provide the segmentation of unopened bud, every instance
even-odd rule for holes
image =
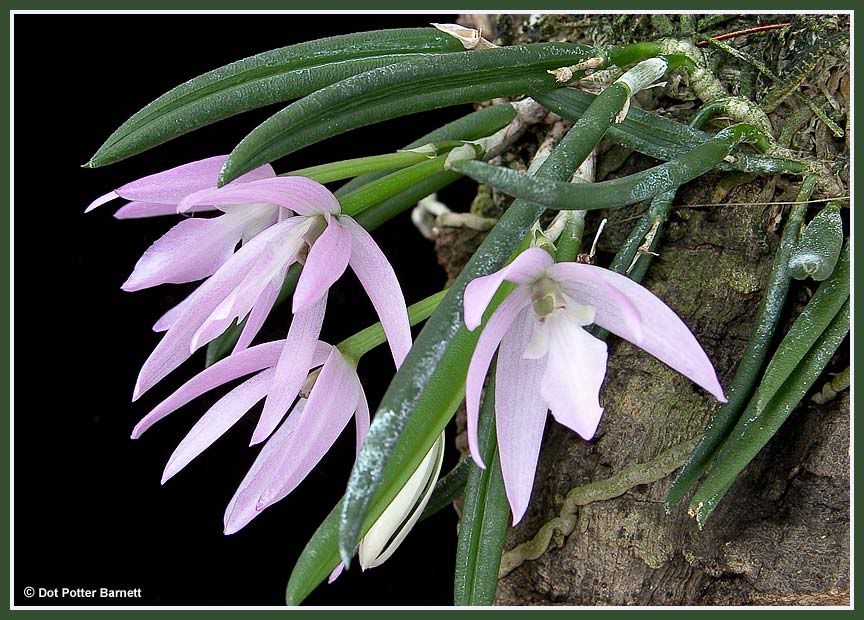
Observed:
[[[440,471],[443,459],[445,436],[443,432],[404,486],[361,540],[358,553],[360,563],[363,570],[380,565],[392,555],[418,521],[432,494]]]

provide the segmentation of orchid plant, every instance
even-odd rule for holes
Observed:
[[[129,292],[165,284],[200,282],[191,294],[157,321],[154,330],[165,333],[141,369],[131,397],[135,401],[206,346],[213,353],[232,351],[190,379],[150,411],[131,432],[135,440],[156,422],[203,394],[242,379],[199,419],[169,458],[161,482],[170,480],[263,400],[251,444],[264,444],[227,506],[223,531],[232,535],[299,486],[354,417],[358,450],[344,498],[311,539],[288,584],[288,603],[297,604],[325,578],[335,579],[357,554],[364,570],[388,560],[428,507],[444,505],[463,492],[469,500],[503,487],[508,503],[488,501],[489,514],[512,515],[512,526],[519,523],[529,506],[547,413],[574,432],[573,441],[591,441],[601,421],[608,346],[588,328],[593,325],[635,344],[696,383],[720,402],[727,402],[710,358],[676,312],[638,282],[651,256],[630,244],[614,269],[575,260],[585,213],[665,196],[687,181],[716,168],[804,170],[801,161],[738,149],[746,143],[766,151],[771,140],[758,125],[739,123],[713,136],[678,124],[631,108],[632,97],[675,71],[694,71],[694,62],[667,40],[601,49],[562,42],[498,48],[469,27],[439,26],[346,35],[271,51],[202,75],[160,97],[120,127],[89,161],[90,168],[113,163],[227,116],[279,101],[296,100],[252,131],[229,155],[210,157],[128,183],[95,200],[86,211],[120,198],[131,201],[114,213],[120,219],[182,215],[181,219],[145,252],[122,287]],[[449,289],[408,307],[392,266],[369,232],[465,174],[517,197]],[[404,151],[324,164],[278,176],[271,163],[305,146],[358,127],[443,106],[505,98],[520,100],[485,107],[409,144]],[[456,603],[491,603],[507,519],[497,519],[487,547],[473,539],[477,528],[460,528]],[[334,346],[319,340],[329,293],[350,265],[381,321]],[[667,162],[616,181],[569,183],[571,176],[604,137],[617,140]],[[541,145],[527,176],[483,163],[518,140],[528,126],[547,118],[547,107],[576,121],[572,130]],[[373,418],[356,369],[363,354],[386,341],[397,371]],[[436,486],[445,448],[443,431],[464,397],[467,409],[470,457]],[[567,88],[594,71],[614,67],[619,77],[578,111]],[[253,344],[274,307],[290,296],[292,316],[283,340]],[[574,211],[563,231],[533,234],[545,209]],[[675,129],[678,142],[659,148],[639,125]],[[247,91],[244,87],[277,68],[281,78]],[[429,319],[413,344],[409,325]],[[325,184],[349,180],[335,191]]]

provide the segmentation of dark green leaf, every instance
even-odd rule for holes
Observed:
[[[662,161],[668,161],[684,154],[711,138],[710,134],[652,113],[631,107],[624,122],[611,126],[606,137],[615,143]],[[595,98],[593,94],[573,89],[559,89],[545,93],[539,93],[531,95],[541,104],[565,118],[576,121],[581,116]],[[719,169],[736,169],[757,173],[801,173],[804,169],[804,162],[750,153],[738,153],[734,163],[723,162],[718,165]]]
[[[411,28],[373,31],[331,37],[272,50],[234,62],[191,79],[161,96],[135,114],[113,133],[88,162],[87,167],[97,167],[116,162],[206,125],[249,110],[301,97],[353,75],[421,55],[428,61],[431,54],[463,51],[463,46],[457,39],[434,28]]]
[[[560,85],[548,71],[565,65],[571,65],[589,57],[592,49],[584,46],[562,43],[540,43],[528,45],[507,47],[438,56],[431,61],[427,58],[408,60],[398,64],[371,70],[333,84],[295,102],[274,115],[254,130],[233,150],[220,175],[220,186],[259,166],[325,139],[359,127],[418,112],[453,105],[484,101],[492,98],[552,89]]]
[[[811,175],[804,179],[793,206],[790,210],[764,291],[747,344],[727,392],[728,401],[714,413],[701,439],[688,461],[672,482],[667,499],[667,506],[671,507],[679,503],[708,465],[735,424],[752,395],[762,371],[784,308],[790,280],[787,263],[797,241],[806,211],[806,202],[810,197],[818,177]]]
[[[459,529],[454,587],[454,605],[493,605],[498,582],[498,574],[510,512],[504,486],[495,433],[494,381],[488,381],[478,426],[478,437],[483,460],[488,466],[484,469],[475,467],[470,471],[465,489],[465,499]],[[494,378],[494,364],[488,375]]]
[[[837,263],[843,243],[843,225],[839,203],[830,203],[807,224],[800,241],[795,248],[789,260],[789,269],[793,278],[800,280],[811,278],[816,281],[822,281],[831,275]]]
[[[545,205],[549,208],[591,210],[630,205],[674,189],[714,168],[727,157],[734,147],[744,141],[763,142],[764,138],[752,125],[738,124],[721,131],[717,135],[683,155],[664,164],[622,178],[596,183],[575,184],[564,181],[537,178],[502,167],[471,160],[457,161],[451,164],[452,169],[467,175],[498,190],[520,199]]]

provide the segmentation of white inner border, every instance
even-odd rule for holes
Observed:
[[[10,138],[9,153],[10,166],[9,173],[9,284],[10,347],[9,356],[9,413],[9,490],[9,521],[10,525],[9,540],[9,610],[131,610],[292,610],[281,606],[14,606],[14,348],[14,75],[14,35],[15,15],[22,14],[295,14],[305,15],[340,14],[498,14],[503,11],[487,10],[413,10],[109,10],[10,10],[9,55],[9,134]],[[850,606],[580,606],[470,607],[436,606],[310,606],[296,609],[349,610],[440,610],[461,609],[494,610],[518,609],[543,610],[725,610],[751,609],[762,610],[776,609],[793,610],[854,610],[854,519],[854,406],[855,370],[854,357],[855,263],[853,251],[851,279],[850,367]],[[682,11],[648,10],[594,10],[590,14],[665,14],[669,15],[692,14],[848,14],[850,18],[850,179],[850,239],[854,238],[855,222],[854,182],[855,166],[854,98],[855,82],[854,11],[846,10],[779,11],[775,10],[704,10]],[[589,12],[558,10],[531,11],[507,9],[507,14],[566,14],[581,15]]]

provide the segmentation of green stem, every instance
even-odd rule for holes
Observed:
[[[463,143],[454,141],[445,143],[429,144],[429,150],[405,151],[338,161],[300,169],[281,174],[280,176],[303,176],[322,183],[326,183],[358,176],[364,174],[402,169],[412,165],[426,161],[448,151],[454,147]]]
[[[703,104],[696,113],[691,122],[691,126],[702,128],[715,116],[724,113],[727,106],[727,99],[719,99]]]
[[[369,351],[387,341],[382,324],[378,322],[360,331],[340,342],[337,346],[344,355],[356,362]],[[446,295],[447,290],[444,289],[408,307],[409,324],[414,325],[427,319]]]
[[[601,50],[601,57],[605,57],[607,65],[614,65],[622,68],[639,61],[658,56],[663,52],[661,41],[650,41],[648,42],[640,42],[624,45],[605,48]]]
[[[563,262],[574,261],[579,255],[581,248],[581,243],[584,232],[585,211],[572,211],[568,219],[562,232],[557,241],[556,245],[557,249],[555,258],[557,262]]]
[[[404,146],[402,150],[410,150],[430,143],[454,140],[470,141],[492,135],[509,124],[516,117],[516,108],[509,104],[498,104],[473,112],[432,131]],[[363,174],[349,181],[335,191],[336,197],[341,197],[366,184],[383,176],[383,172]]]
[[[350,216],[355,216],[376,204],[399,193],[424,180],[436,174],[444,171],[444,164],[448,155],[439,155],[433,159],[424,161],[394,172],[360,187],[340,198],[342,214]]]

